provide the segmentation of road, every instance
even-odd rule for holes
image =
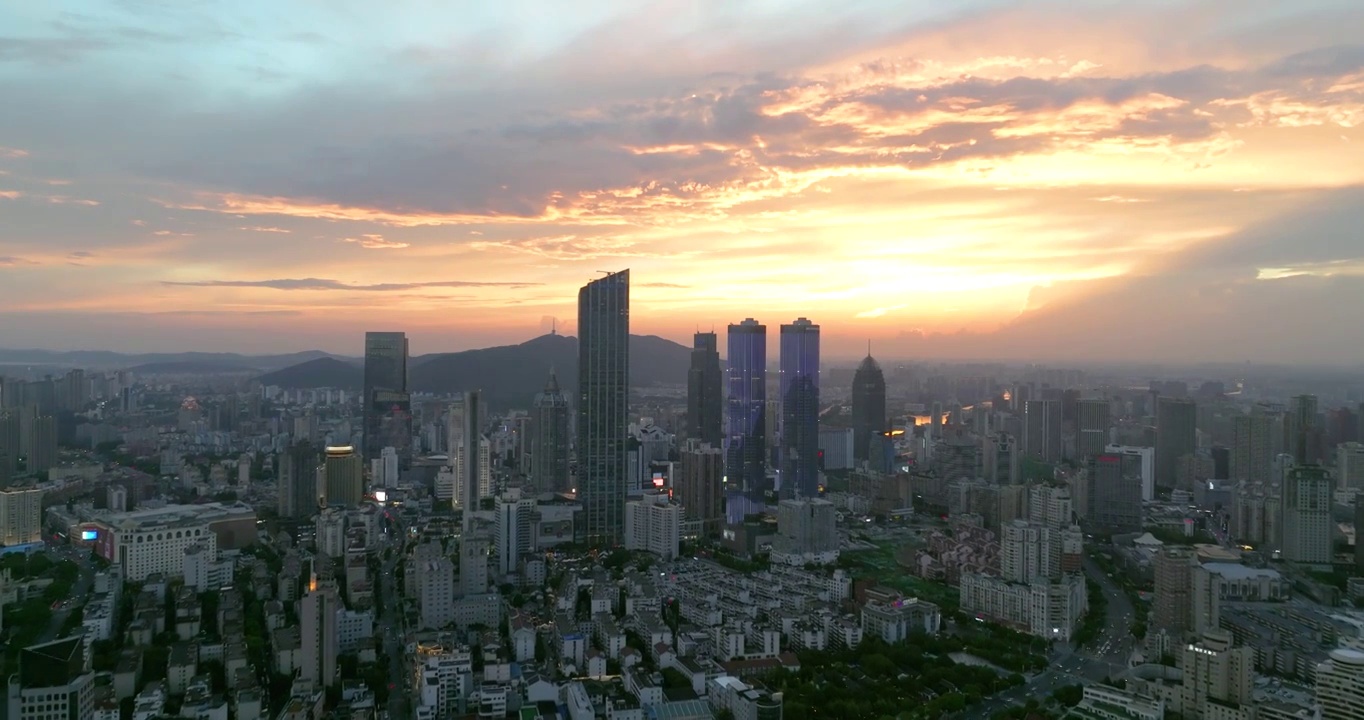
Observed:
[[[1070,644],[1060,644],[1054,651],[1048,669],[1028,679],[1025,684],[991,697],[985,702],[969,709],[960,716],[971,720],[984,720],[999,712],[1022,704],[1031,698],[1042,702],[1059,688],[1077,684],[1084,685],[1097,682],[1125,671],[1133,648],[1130,633],[1135,614],[1130,598],[1113,580],[1106,575],[1086,556],[1083,566],[1086,576],[1098,584],[1107,601],[1105,626],[1091,647],[1076,651]]]
[[[406,676],[405,649],[402,642],[405,637],[403,614],[400,610],[401,595],[397,592],[394,570],[401,557],[401,540],[386,544],[391,556],[382,563],[382,575],[378,579],[383,599],[383,609],[378,630],[384,639],[384,650],[390,662],[390,682],[391,686],[388,704],[388,716],[393,720],[410,717],[408,695],[411,683]]]
[[[79,567],[79,573],[69,596],[72,601],[52,613],[48,629],[39,637],[38,644],[57,639],[67,619],[75,608],[84,605],[93,586],[94,566],[91,553],[87,550],[73,552],[51,549],[46,551],[56,563],[71,560],[77,562]]]

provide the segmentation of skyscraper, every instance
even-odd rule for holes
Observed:
[[[1076,447],[1078,458],[1083,460],[1103,453],[1109,439],[1110,413],[1110,403],[1106,398],[1080,399],[1077,406],[1077,442]]]
[[[1293,456],[1297,464],[1319,464],[1322,458],[1322,444],[1323,436],[1321,424],[1318,418],[1318,399],[1313,395],[1294,396],[1290,411],[1286,418],[1285,426],[1285,452]]]
[[[363,495],[363,461],[350,446],[326,447],[324,464],[325,484],[325,505],[353,508],[358,506]]]
[[[1238,415],[1233,418],[1232,431],[1233,438],[1231,451],[1230,470],[1231,478],[1239,482],[1262,482],[1268,479],[1273,461],[1274,453],[1273,432],[1274,418],[1257,410],[1248,415]]]
[[[1050,463],[1059,462],[1062,458],[1062,408],[1060,400],[1050,399],[1040,399],[1025,401],[1023,431],[1023,441],[1025,452],[1028,456]]]
[[[1161,396],[1157,401],[1156,449],[1155,454],[1156,471],[1155,478],[1157,486],[1175,487],[1180,458],[1195,452],[1197,446],[1196,437],[1196,403],[1190,399]]]
[[[690,440],[681,451],[680,472],[674,483],[675,490],[687,520],[701,521],[703,534],[718,531],[723,517],[723,490],[724,456],[719,447]]]
[[[569,480],[569,453],[571,441],[569,435],[569,404],[567,396],[561,391],[556,374],[552,371],[543,391],[535,397],[530,428],[530,482],[535,489],[541,492],[566,492],[570,489]]]
[[[740,323],[728,325],[727,383],[728,389],[726,443],[726,480],[729,485],[750,494],[765,491],[766,445],[766,327],[749,317]]]
[[[1142,497],[1143,493],[1142,456],[1133,454],[1101,453],[1088,458],[1088,480],[1089,484],[1087,516],[1090,522],[1099,526],[1119,532],[1138,531],[1142,526]]]
[[[337,619],[337,611],[343,608],[334,581],[329,579],[321,581],[313,574],[306,593],[299,603],[299,624],[301,643],[301,676],[314,683],[315,687],[330,687],[337,681],[337,658],[340,652]]]
[[[626,494],[629,369],[629,270],[623,270],[592,281],[580,289],[578,302],[579,358],[578,403],[578,493],[583,507],[580,539],[590,544],[619,545],[622,535]]]
[[[463,532],[467,535],[473,528],[474,511],[478,510],[478,500],[482,498],[480,484],[483,469],[482,442],[481,393],[477,391],[464,392],[463,413],[463,436],[460,447],[455,450],[459,455],[457,464],[459,489],[457,496],[463,507]]]
[[[719,447],[723,436],[722,419],[722,376],[716,334],[712,332],[704,333],[695,333],[688,379],[687,437]]]
[[[377,457],[384,446],[393,446],[401,451],[410,449],[410,399],[408,395],[408,368],[409,344],[404,332],[367,332],[365,336],[365,354],[362,404],[363,408],[364,441],[361,449],[365,457]],[[405,431],[407,441],[395,444],[396,436]]]
[[[42,502],[45,491],[35,486],[28,487],[0,488],[0,545],[12,547],[41,542],[42,538]]]
[[[1281,490],[1283,532],[1282,553],[1283,559],[1290,562],[1324,565],[1331,564],[1333,555],[1332,536],[1334,528],[1332,512],[1334,481],[1325,469],[1315,464],[1293,467],[1288,473]]]
[[[886,394],[886,385],[882,369],[869,353],[860,364],[854,374],[852,386],[852,423],[854,439],[853,458],[855,464],[869,461],[872,438],[887,429]]]
[[[782,426],[780,430],[780,488],[783,496],[813,498],[819,494],[818,450],[820,327],[805,318],[799,318],[794,323],[781,325],[780,389],[782,406]]]
[[[280,517],[288,518],[307,518],[317,513],[319,502],[318,474],[319,460],[317,450],[310,442],[304,441],[293,444],[286,452],[281,454],[279,465],[278,500]]]

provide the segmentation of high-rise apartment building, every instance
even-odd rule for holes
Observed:
[[[749,317],[740,323],[728,325],[727,383],[728,391],[726,422],[726,478],[729,486],[753,494],[766,490],[767,418],[766,385],[766,327]]]
[[[626,494],[629,370],[629,270],[624,270],[595,280],[580,289],[578,301],[579,371],[577,412],[578,496],[583,507],[580,540],[593,545],[615,545],[621,543]]]
[[[869,353],[856,370],[853,378],[851,404],[853,439],[853,454],[854,466],[871,461],[872,438],[880,435],[887,429],[886,384],[882,369]]]
[[[653,553],[665,560],[672,560],[678,555],[682,512],[681,506],[671,501],[666,492],[647,492],[641,498],[626,503],[625,522],[625,548],[632,550],[640,550]]]
[[[9,676],[5,718],[12,720],[92,720],[95,716],[95,690],[94,673],[86,666],[85,639],[78,635],[27,647],[18,653],[18,672]]]
[[[420,627],[424,629],[442,629],[454,622],[455,584],[455,571],[453,563],[448,557],[441,556],[432,558],[418,559],[415,564],[418,590]]]
[[[773,554],[826,564],[836,561],[839,549],[838,536],[836,530],[836,510],[832,503],[822,498],[783,499],[778,506],[778,536],[773,545]]]
[[[720,531],[724,517],[723,492],[724,468],[724,454],[720,447],[698,442],[690,441],[681,450],[678,476],[674,478],[673,485],[677,498],[683,507],[684,517],[688,520],[702,522],[702,535]]]
[[[499,575],[504,576],[518,572],[522,558],[529,556],[536,547],[537,505],[535,498],[523,496],[519,489],[513,488],[502,493],[497,499],[495,507],[495,540]]]
[[[1249,414],[1234,416],[1232,423],[1232,441],[1230,467],[1231,479],[1241,482],[1265,482],[1268,478],[1274,455],[1274,418],[1256,409]]]
[[[694,342],[688,376],[688,395],[686,436],[720,448],[724,433],[723,426],[723,386],[724,380],[719,357],[717,335],[713,332],[699,332],[694,335]]]
[[[363,419],[364,437],[362,452],[367,457],[377,457],[384,446],[393,446],[402,452],[410,451],[411,421],[408,376],[409,343],[404,332],[366,332],[365,339],[363,394]]]
[[[530,425],[530,483],[539,492],[567,492],[571,489],[570,480],[570,449],[571,445],[569,415],[570,411],[568,397],[561,391],[555,372],[551,373],[544,390],[535,397]]]
[[[1337,445],[1335,471],[1338,489],[1349,489],[1364,490],[1364,443],[1351,441]]]
[[[324,489],[325,505],[352,508],[358,507],[363,495],[363,462],[352,446],[334,446],[325,448],[323,470],[325,480]]]
[[[1069,488],[1061,485],[1034,485],[1029,488],[1028,499],[1028,516],[1031,521],[1053,528],[1068,528],[1074,524],[1074,508]]]
[[[1341,648],[1330,652],[1328,660],[1318,665],[1316,675],[1316,695],[1321,707],[1321,720],[1355,720],[1364,717],[1364,653],[1358,650]]]
[[[1281,490],[1283,534],[1281,547],[1283,560],[1307,564],[1327,565],[1331,563],[1333,554],[1332,535],[1334,528],[1331,511],[1333,500],[1334,483],[1328,471],[1317,465],[1306,465],[1293,468],[1288,472]]]
[[[1106,453],[1090,456],[1087,466],[1088,474],[1087,510],[1086,515],[1090,523],[1119,532],[1139,531],[1142,527],[1142,457],[1138,455]]]
[[[1319,464],[1322,458],[1323,446],[1323,433],[1318,414],[1318,398],[1313,395],[1300,395],[1293,398],[1291,408],[1285,419],[1285,452],[1293,456],[1297,464]]]
[[[1155,477],[1157,486],[1174,487],[1177,479],[1180,458],[1195,453],[1197,446],[1196,426],[1197,420],[1197,407],[1195,402],[1189,399],[1163,396],[1157,399],[1157,417],[1155,453],[1156,472]]]
[[[1023,439],[1025,451],[1028,456],[1049,463],[1059,462],[1062,458],[1062,405],[1059,400],[1040,399],[1026,401],[1023,422]]]
[[[42,502],[45,491],[38,487],[10,487],[0,489],[0,545],[11,548],[32,543],[36,543],[42,541]]]
[[[279,457],[278,510],[281,517],[299,519],[310,517],[317,513],[319,505],[319,458],[316,448],[309,441],[296,442]]]
[[[1186,634],[1191,631],[1192,608],[1193,568],[1197,564],[1195,556],[1186,548],[1165,547],[1154,557],[1153,568],[1155,589],[1150,617],[1150,632],[1147,637],[1152,641],[1162,643],[1169,649],[1181,644]]]
[[[474,512],[478,509],[478,503],[482,496],[481,481],[486,462],[482,452],[483,436],[482,432],[481,395],[479,391],[464,392],[463,405],[462,437],[459,448],[454,448],[452,454],[456,462],[458,488],[457,499],[463,509],[463,530],[467,535],[473,527]]]
[[[20,411],[16,409],[0,410],[0,478],[7,478],[13,476],[18,471],[20,458],[22,454],[20,420]]]
[[[477,533],[460,536],[460,557],[459,580],[461,596],[466,598],[487,593],[489,585],[489,575],[488,568],[491,543],[488,537]]]
[[[1077,407],[1077,426],[1076,451],[1079,459],[1084,460],[1103,453],[1109,442],[1111,405],[1107,398],[1079,399]]]
[[[321,580],[314,574],[311,578],[306,594],[299,600],[299,624],[301,644],[301,676],[313,683],[315,687],[330,687],[337,682],[337,658],[340,652],[337,622],[337,612],[343,608],[334,581],[330,579]]]
[[[1189,718],[1221,717],[1207,709],[1208,702],[1225,706],[1246,706],[1252,703],[1255,651],[1248,647],[1234,647],[1231,633],[1220,629],[1209,629],[1204,632],[1198,642],[1183,646],[1181,695],[1182,717]]]
[[[21,451],[26,459],[26,468],[28,472],[44,472],[56,466],[58,457],[57,419],[49,415],[34,415],[21,412],[19,422]]]
[[[1004,432],[997,432],[986,437],[983,467],[984,478],[997,485],[1014,485],[1019,483],[1020,477],[1019,449],[1014,437]]]
[[[819,453],[819,401],[820,327],[805,318],[799,318],[795,322],[781,326],[780,388],[782,408],[782,425],[779,430],[780,450],[779,482],[782,495],[788,497],[817,497],[820,491]]]

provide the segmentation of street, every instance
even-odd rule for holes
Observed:
[[[77,607],[83,607],[93,586],[94,568],[92,554],[88,549],[77,552],[66,552],[59,554],[54,550],[47,550],[56,563],[69,559],[78,564],[79,574],[72,586],[69,601],[53,612],[47,630],[40,636],[38,643],[48,642],[57,638],[72,611]]]
[[[388,703],[388,717],[394,720],[408,717],[408,695],[411,684],[406,674],[403,621],[403,615],[400,611],[400,596],[397,591],[394,570],[401,557],[401,540],[396,545],[390,544],[391,554],[382,564],[382,576],[377,578],[383,598],[383,611],[381,615],[378,630],[382,634],[385,653],[390,661],[390,693]]]

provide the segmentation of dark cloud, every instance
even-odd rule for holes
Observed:
[[[542,283],[455,281],[443,281],[400,283],[352,284],[331,279],[313,278],[242,280],[166,281],[162,281],[161,285],[188,287],[250,287],[280,290],[305,290],[309,291],[332,290],[386,292],[409,290],[421,288],[498,287],[521,288],[538,286]]]

